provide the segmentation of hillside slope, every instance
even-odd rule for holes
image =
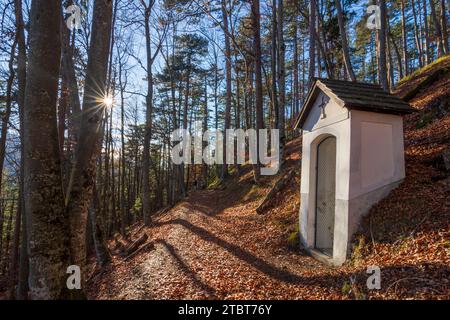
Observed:
[[[352,258],[341,268],[329,268],[314,260],[298,248],[299,171],[301,139],[297,138],[287,145],[286,169],[295,168],[296,174],[274,199],[269,209],[260,216],[254,212],[278,177],[266,177],[261,187],[253,186],[249,167],[244,167],[240,177],[234,176],[219,189],[194,192],[184,201],[171,210],[156,217],[154,225],[148,229],[136,224],[129,234],[133,240],[145,231],[154,247],[127,261],[115,256],[112,263],[104,268],[98,268],[92,258],[90,268],[89,297],[100,299],[361,299],[450,298],[450,239],[449,235],[450,209],[450,181],[445,161],[450,145],[450,114],[449,109],[450,73],[448,69],[450,58],[447,57],[421,71],[417,72],[401,83],[396,92],[401,96],[406,96],[419,112],[405,117],[406,180],[396,190],[373,208],[364,220],[354,240]],[[381,268],[382,290],[366,290],[366,267],[376,265]]]

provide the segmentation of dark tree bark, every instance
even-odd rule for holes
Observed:
[[[229,15],[226,3],[226,0],[221,0],[221,6],[223,23],[225,42],[225,56],[226,90],[225,112],[224,117],[224,133],[226,130],[231,128],[231,104],[232,96],[231,62],[231,42],[229,30]],[[221,180],[225,179],[228,175],[228,166],[226,163],[226,150],[227,146],[226,139],[223,139],[223,162],[221,174]]]
[[[425,49],[426,59],[426,63],[429,64],[431,63],[430,48],[430,39],[429,32],[427,3],[426,0],[422,0],[423,14],[424,27],[425,37]]]
[[[408,49],[407,38],[406,24],[405,15],[405,0],[401,0],[401,4],[402,24],[402,33],[403,53],[403,60],[405,73],[406,77],[409,73]]]
[[[16,198],[15,200],[14,195],[11,200],[11,204],[9,210],[9,216],[7,221],[6,230],[5,248],[4,253],[5,258],[11,256],[11,241],[13,220]],[[5,274],[8,267],[9,267],[9,263],[8,259],[4,259],[1,269],[0,269],[2,274]],[[9,268],[8,271],[10,271]]]
[[[296,18],[295,18],[293,22],[294,29],[293,33],[294,33],[294,44],[293,67],[294,68],[293,75],[294,79],[293,84],[293,90],[294,108],[292,115],[291,114],[292,119],[294,119],[298,113],[300,108],[300,98],[299,75],[299,55],[298,44],[299,46],[298,39],[298,22]]]
[[[252,23],[253,35],[254,57],[255,88],[256,129],[257,132],[264,127],[263,120],[263,96],[262,73],[262,59],[260,27],[260,4],[259,0],[252,0]],[[258,159],[257,164],[253,165],[254,177],[255,183],[259,183],[260,175],[260,165]],[[259,142],[259,136],[257,140]]]
[[[21,224],[22,204],[20,200],[23,195],[19,194],[18,207],[15,213],[15,221],[14,230],[12,251],[10,255],[9,274],[9,295],[8,293],[10,299],[15,299],[16,293],[17,269],[18,264],[19,260],[19,246],[20,238]],[[11,215],[13,214],[11,211]]]
[[[309,81],[308,80],[309,85],[311,85],[314,77],[315,77],[315,64],[316,66],[315,58],[316,53],[315,55],[316,48],[315,50],[316,38],[316,15],[317,11],[316,6],[316,0],[311,0],[309,6],[309,69],[308,73]]]
[[[440,23],[437,16],[435,4],[433,0],[429,0],[432,21],[434,25],[436,35],[436,39],[437,43],[436,44],[438,48],[438,56],[440,57],[446,54],[446,48],[444,48],[443,42],[443,37]]]
[[[445,54],[447,54],[449,53],[448,42],[448,38],[447,21],[447,17],[445,5],[445,1],[443,0],[441,0],[441,17],[442,37],[442,44]]]
[[[57,299],[62,297],[66,278],[66,269],[70,264],[69,257],[67,232],[68,227],[64,209],[64,203],[61,179],[59,147],[57,131],[56,107],[60,59],[60,10],[61,2],[57,0],[33,0],[31,8],[30,27],[30,46],[25,97],[24,122],[24,162],[25,170],[24,191],[27,226],[29,246],[29,265],[30,269],[29,282],[31,298],[36,299]]]
[[[279,108],[278,100],[277,79],[277,47],[278,49],[277,40],[277,12],[276,7],[277,0],[272,0],[272,19],[271,42],[271,81],[272,89],[271,87],[272,93],[271,98],[272,106],[274,113],[274,127],[278,129],[280,125],[280,121],[279,116],[280,115]]]
[[[341,0],[335,0],[335,2],[337,13],[339,28],[341,39],[344,62],[347,73],[352,81],[356,81],[356,77],[353,70],[351,62],[348,43],[347,39],[347,35],[345,25],[343,10],[341,4]]]
[[[126,236],[126,227],[129,223],[126,212],[126,200],[125,183],[126,171],[125,148],[125,105],[124,92],[127,86],[126,73],[125,76],[125,80],[123,80],[123,66],[119,52],[119,73],[118,77],[119,81],[120,97],[120,115],[121,149],[121,156],[120,185],[120,205],[121,227],[121,232],[122,236]]]
[[[98,193],[95,185],[94,184],[93,198],[91,206],[89,210],[89,216],[90,218],[93,238],[97,261],[100,266],[104,266],[111,261],[111,257],[105,239],[104,233],[102,228],[102,224],[98,215],[99,211],[99,205],[100,203]]]
[[[148,7],[143,0],[142,3],[145,7],[144,16],[144,23],[146,44],[147,66],[147,84],[146,107],[146,121],[144,137],[144,143],[142,173],[142,193],[143,207],[144,223],[149,226],[151,222],[151,216],[150,218],[151,211],[150,194],[151,190],[150,183],[150,144],[152,132],[153,97],[153,81],[152,66],[153,62],[152,59],[151,42],[150,17],[154,1],[150,0]]]
[[[17,66],[18,80],[18,93],[19,119],[21,131],[20,134],[21,146],[20,150],[21,154],[21,159],[24,159],[23,145],[24,137],[23,131],[25,90],[26,82],[26,50],[22,9],[22,0],[14,0],[16,26],[18,46]],[[22,300],[26,300],[28,297],[28,276],[29,272],[28,253],[28,243],[26,223],[26,215],[24,199],[24,161],[21,161],[20,168],[20,194],[22,227],[21,234],[21,243],[19,263],[19,271],[18,280],[17,299]]]
[[[71,115],[68,119],[68,139],[66,159],[66,170],[70,173],[71,165],[70,161],[74,158],[73,152],[76,147],[78,137],[77,136],[79,129],[81,107],[78,84],[75,71],[75,66],[73,60],[73,49],[70,43],[70,35],[69,30],[66,26],[62,12],[61,13],[61,31],[62,53],[61,69],[62,76],[65,80],[66,88],[67,112]]]
[[[378,32],[379,60],[378,58],[379,76],[379,81],[381,86],[385,91],[389,90],[388,78],[387,69],[387,54],[386,50],[387,44],[387,13],[386,4],[385,0],[379,0],[380,10],[381,27]]]
[[[415,0],[411,0],[412,11],[413,13],[414,27],[414,31],[416,46],[418,52],[418,56],[419,66],[422,67],[423,65],[423,51],[422,44],[420,40],[419,28],[416,10]]]
[[[82,288],[84,288],[86,257],[86,229],[88,208],[90,204],[96,176],[96,161],[101,149],[101,142],[102,134],[101,126],[103,122],[105,107],[102,100],[107,96],[106,83],[112,24],[112,0],[95,0],[94,5],[91,45],[89,49],[82,114],[77,147],[75,155],[76,159],[72,172],[66,200],[67,208],[70,220],[70,232],[71,240],[70,244],[72,263],[79,266],[82,272]]]
[[[286,76],[285,55],[286,47],[285,49],[284,34],[284,7],[283,0],[278,0],[278,12],[277,17],[278,21],[277,25],[278,51],[278,73],[279,95],[279,130],[280,148],[279,152],[280,162],[280,169],[284,160],[285,136],[285,121],[286,99]]]

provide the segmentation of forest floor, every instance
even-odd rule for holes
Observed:
[[[154,246],[127,261],[117,256],[105,268],[99,268],[92,257],[90,265],[89,299],[408,299],[450,299],[450,180],[443,156],[450,148],[450,114],[449,109],[450,73],[448,69],[414,93],[409,103],[420,112],[405,117],[405,136],[406,180],[386,198],[371,209],[354,238],[351,258],[342,267],[332,268],[319,263],[298,247],[299,174],[301,139],[297,138],[286,146],[286,168],[296,168],[296,175],[276,196],[270,208],[260,215],[254,211],[276,181],[276,177],[265,177],[261,186],[254,186],[249,166],[244,166],[240,175],[235,174],[218,188],[193,192],[182,202],[169,211],[154,218],[153,226],[146,228],[138,224],[131,227],[130,236],[134,240],[145,231]],[[437,70],[450,67],[450,58],[446,58],[403,81],[396,92],[401,96],[417,87],[421,80]],[[368,290],[366,286],[367,267],[373,265],[381,267],[381,290]]]

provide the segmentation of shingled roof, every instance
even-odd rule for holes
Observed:
[[[408,114],[416,111],[410,105],[399,98],[385,91],[378,85],[366,83],[337,80],[324,79],[318,78],[313,83],[295,124],[295,128],[302,127],[318,95],[321,91],[333,100],[339,105],[348,109],[356,109],[365,111],[395,114]]]

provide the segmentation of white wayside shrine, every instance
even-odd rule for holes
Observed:
[[[372,206],[390,193],[405,178],[403,127],[402,115],[416,111],[406,103],[375,85],[336,80],[316,79],[312,85],[295,126],[303,131],[301,181],[300,236],[302,244],[314,257],[331,265],[339,266],[346,261],[351,239],[358,226],[363,215],[367,213]]]

